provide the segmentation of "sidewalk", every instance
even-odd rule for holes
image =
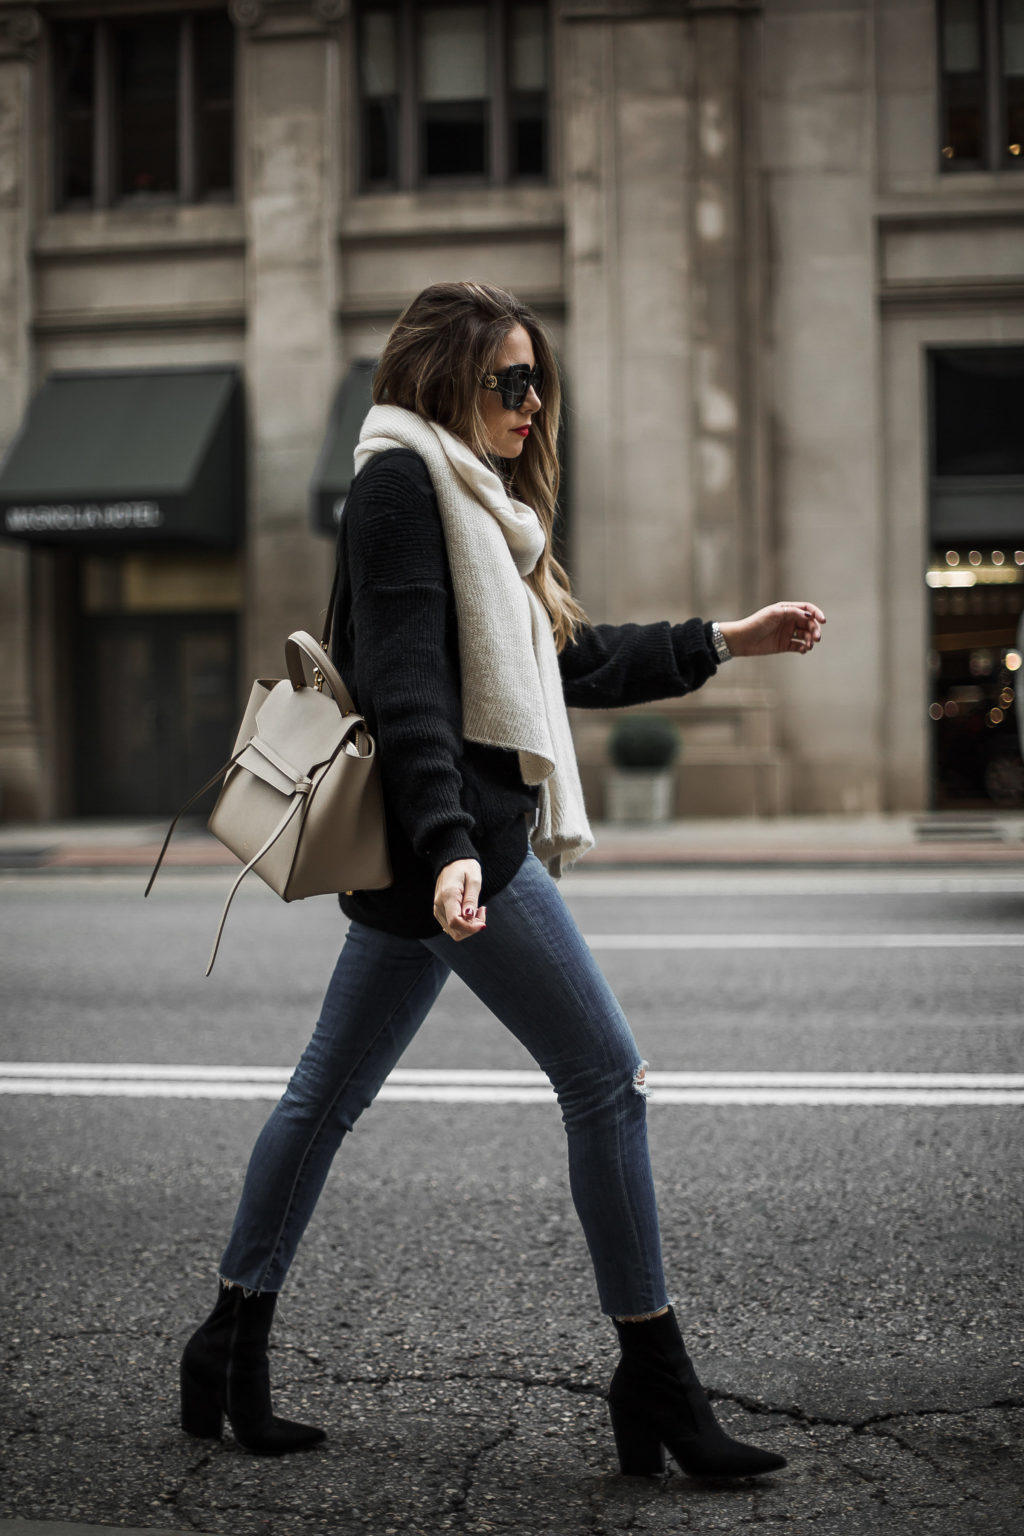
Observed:
[[[578,867],[582,870],[641,868],[839,866],[857,867],[963,865],[1024,866],[1024,812],[975,812],[885,816],[744,818],[679,820],[655,825],[594,825],[596,846]],[[141,820],[79,821],[0,825],[0,873],[52,871],[112,871],[151,868],[156,859],[167,824]],[[166,857],[165,865],[189,869],[237,866],[237,861],[206,829],[201,819],[179,825]]]

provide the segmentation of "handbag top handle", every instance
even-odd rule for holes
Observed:
[[[315,670],[327,684],[343,715],[358,713],[343,680],[324,648],[307,631],[297,631],[288,636],[284,646],[286,666],[293,689],[298,690],[307,686],[303,662],[303,655],[309,659]]]

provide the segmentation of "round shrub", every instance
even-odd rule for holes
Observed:
[[[636,715],[620,718],[612,729],[609,740],[609,754],[613,764],[620,769],[658,770],[669,767],[677,757],[680,747],[680,736],[677,726],[665,717],[656,715]]]

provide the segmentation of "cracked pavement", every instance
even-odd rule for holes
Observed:
[[[492,1109],[472,1148],[483,1174],[460,1168],[432,1109],[380,1106],[345,1179],[325,1193],[325,1218],[309,1233],[306,1258],[282,1298],[271,1361],[277,1410],[329,1427],[328,1444],[302,1456],[264,1461],[241,1452],[227,1432],[220,1443],[188,1440],[176,1427],[176,1364],[181,1342],[208,1301],[206,1232],[230,1214],[220,1174],[221,1138],[242,1144],[262,1116],[262,1106],[231,1107],[214,1142],[202,1147],[208,1107],[151,1107],[146,1156],[113,1176],[93,1159],[119,1133],[111,1122],[78,1141],[75,1163],[56,1181],[51,1157],[69,1138],[76,1111],[59,1106],[53,1141],[26,1160],[22,1190],[6,1201],[0,1513],[242,1536],[326,1536],[330,1533],[594,1533],[736,1530],[751,1525],[852,1536],[1020,1532],[1024,1483],[1024,1399],[1008,1389],[1020,1371],[995,1348],[937,1364],[923,1357],[902,1368],[875,1333],[864,1337],[861,1360],[834,1359],[823,1337],[783,1333],[755,1272],[691,1345],[728,1431],[787,1454],[787,1470],[759,1481],[714,1486],[675,1474],[662,1483],[621,1479],[616,1470],[603,1393],[615,1361],[610,1332],[591,1305],[586,1261],[563,1190],[518,1160],[504,1191],[487,1190],[494,1145],[515,1148],[518,1111]],[[713,1182],[738,1201],[737,1222],[752,1220],[734,1169],[718,1164]],[[675,1268],[688,1291],[707,1283],[707,1254],[689,1262],[680,1250]],[[556,1163],[560,1129],[533,1121],[543,1163]],[[776,1359],[758,1358],[746,1338],[760,1329],[771,1336]],[[821,1304],[805,1284],[802,1310],[821,1317]],[[93,1104],[89,1115],[113,1120],[124,1108]],[[165,1163],[176,1145],[183,1163],[173,1180]],[[355,1238],[350,1251],[340,1235],[344,1208]],[[408,1230],[412,1204],[427,1250]],[[904,1325],[896,1316],[888,1339],[898,1350]]]
[[[543,1104],[468,1106],[380,1103],[359,1123],[330,1180],[281,1300],[271,1359],[277,1411],[327,1427],[327,1444],[301,1456],[263,1461],[233,1443],[189,1440],[177,1428],[177,1361],[184,1339],[213,1302],[213,1269],[250,1145],[269,1108],[262,1101],[6,1097],[0,1206],[0,1536],[23,1531],[5,1520],[92,1525],[217,1536],[478,1536],[507,1532],[584,1536],[774,1529],[825,1536],[1018,1536],[1024,1528],[1024,1341],[1021,1330],[1024,1158],[1018,1109],[662,1107],[653,1096],[649,1124],[673,1297],[693,1356],[728,1431],[786,1454],[789,1467],[765,1479],[716,1486],[677,1474],[658,1482],[618,1477],[604,1395],[615,1361],[613,1330],[597,1311],[587,1256],[565,1187],[564,1141],[556,1110]],[[328,910],[301,913],[307,964],[287,986],[271,962],[281,908],[254,900],[240,925],[233,968],[205,990],[184,968],[205,937],[220,888],[182,887],[180,948],[158,927],[165,958],[141,949],[132,905],[98,881],[69,891],[42,927],[14,925],[9,1048],[23,1059],[287,1062],[298,1052],[336,930]],[[678,959],[612,957],[607,968],[655,1066],[866,1061],[888,1067],[1006,1071],[1020,1059],[1020,960],[957,957],[955,974],[936,977],[941,957],[882,959],[869,953],[833,961],[730,957],[730,997],[721,1000],[721,963],[687,958],[686,1011],[680,1008]],[[522,1066],[515,1048],[453,987],[409,1057],[420,1065]],[[153,970],[144,995],[88,923],[105,924]]]

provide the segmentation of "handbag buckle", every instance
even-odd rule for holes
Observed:
[[[314,666],[313,671],[313,689],[319,693],[323,692],[324,675],[318,668]],[[321,639],[320,644],[322,650],[327,651],[327,642]]]

